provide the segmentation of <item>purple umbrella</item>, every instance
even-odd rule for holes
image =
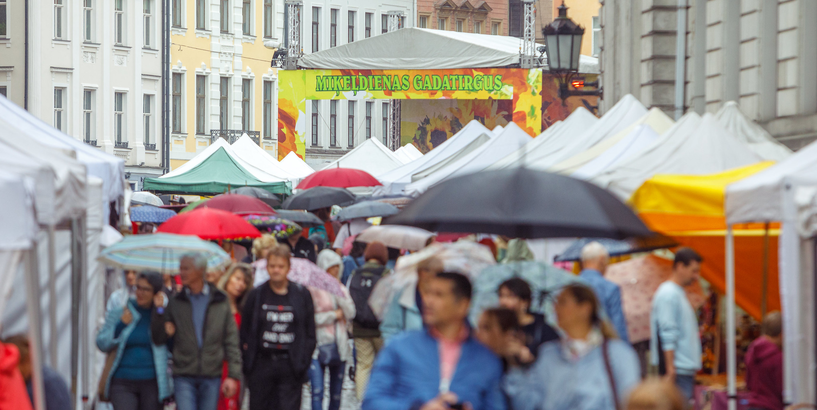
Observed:
[[[325,291],[340,297],[345,296],[339,281],[330,275],[315,264],[306,259],[300,258],[292,258],[291,263],[290,270],[287,276],[290,281],[309,287]]]

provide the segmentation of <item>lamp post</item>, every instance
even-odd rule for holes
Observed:
[[[602,96],[598,81],[583,83],[583,87],[597,87],[597,90],[576,90],[571,83],[573,78],[578,74],[582,39],[585,29],[567,17],[567,8],[563,1],[556,19],[542,30],[545,38],[547,58],[547,63],[552,74],[556,75],[559,82],[559,96],[565,106],[565,100],[571,96]]]

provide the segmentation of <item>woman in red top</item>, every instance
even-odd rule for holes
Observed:
[[[237,325],[240,329],[241,321],[241,313],[244,301],[246,296],[252,288],[253,280],[252,274],[253,270],[252,266],[242,263],[234,263],[228,270],[218,283],[218,288],[227,295]],[[230,398],[227,398],[220,394],[218,405],[218,410],[238,410],[241,406],[241,394],[237,394]],[[228,371],[227,363],[225,360],[222,381],[227,377]],[[241,392],[240,385],[238,391]]]

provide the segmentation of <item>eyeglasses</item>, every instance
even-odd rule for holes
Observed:
[[[136,289],[137,291],[141,291],[146,293],[151,292],[149,293],[153,293],[153,288],[149,286],[145,287],[141,286],[137,286]]]

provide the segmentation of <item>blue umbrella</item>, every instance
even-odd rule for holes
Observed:
[[[133,207],[130,210],[130,218],[132,222],[157,223],[162,223],[176,215],[174,211],[149,205],[143,205],[145,206]]]
[[[654,250],[673,247],[679,244],[667,236],[659,235],[648,240],[637,240],[633,239],[625,240],[617,240],[606,238],[583,238],[575,241],[561,254],[554,258],[556,262],[566,262],[579,261],[581,258],[581,251],[585,245],[595,241],[603,245],[607,250],[610,256],[618,256],[642,252],[646,252]]]
[[[474,324],[483,310],[498,306],[498,288],[506,280],[517,277],[523,279],[530,285],[533,296],[531,306],[532,312],[544,314],[551,325],[556,326],[553,306],[554,298],[563,287],[573,283],[587,283],[580,277],[562,269],[536,261],[522,261],[496,265],[484,269],[474,281],[474,288],[472,302],[471,319]]]

